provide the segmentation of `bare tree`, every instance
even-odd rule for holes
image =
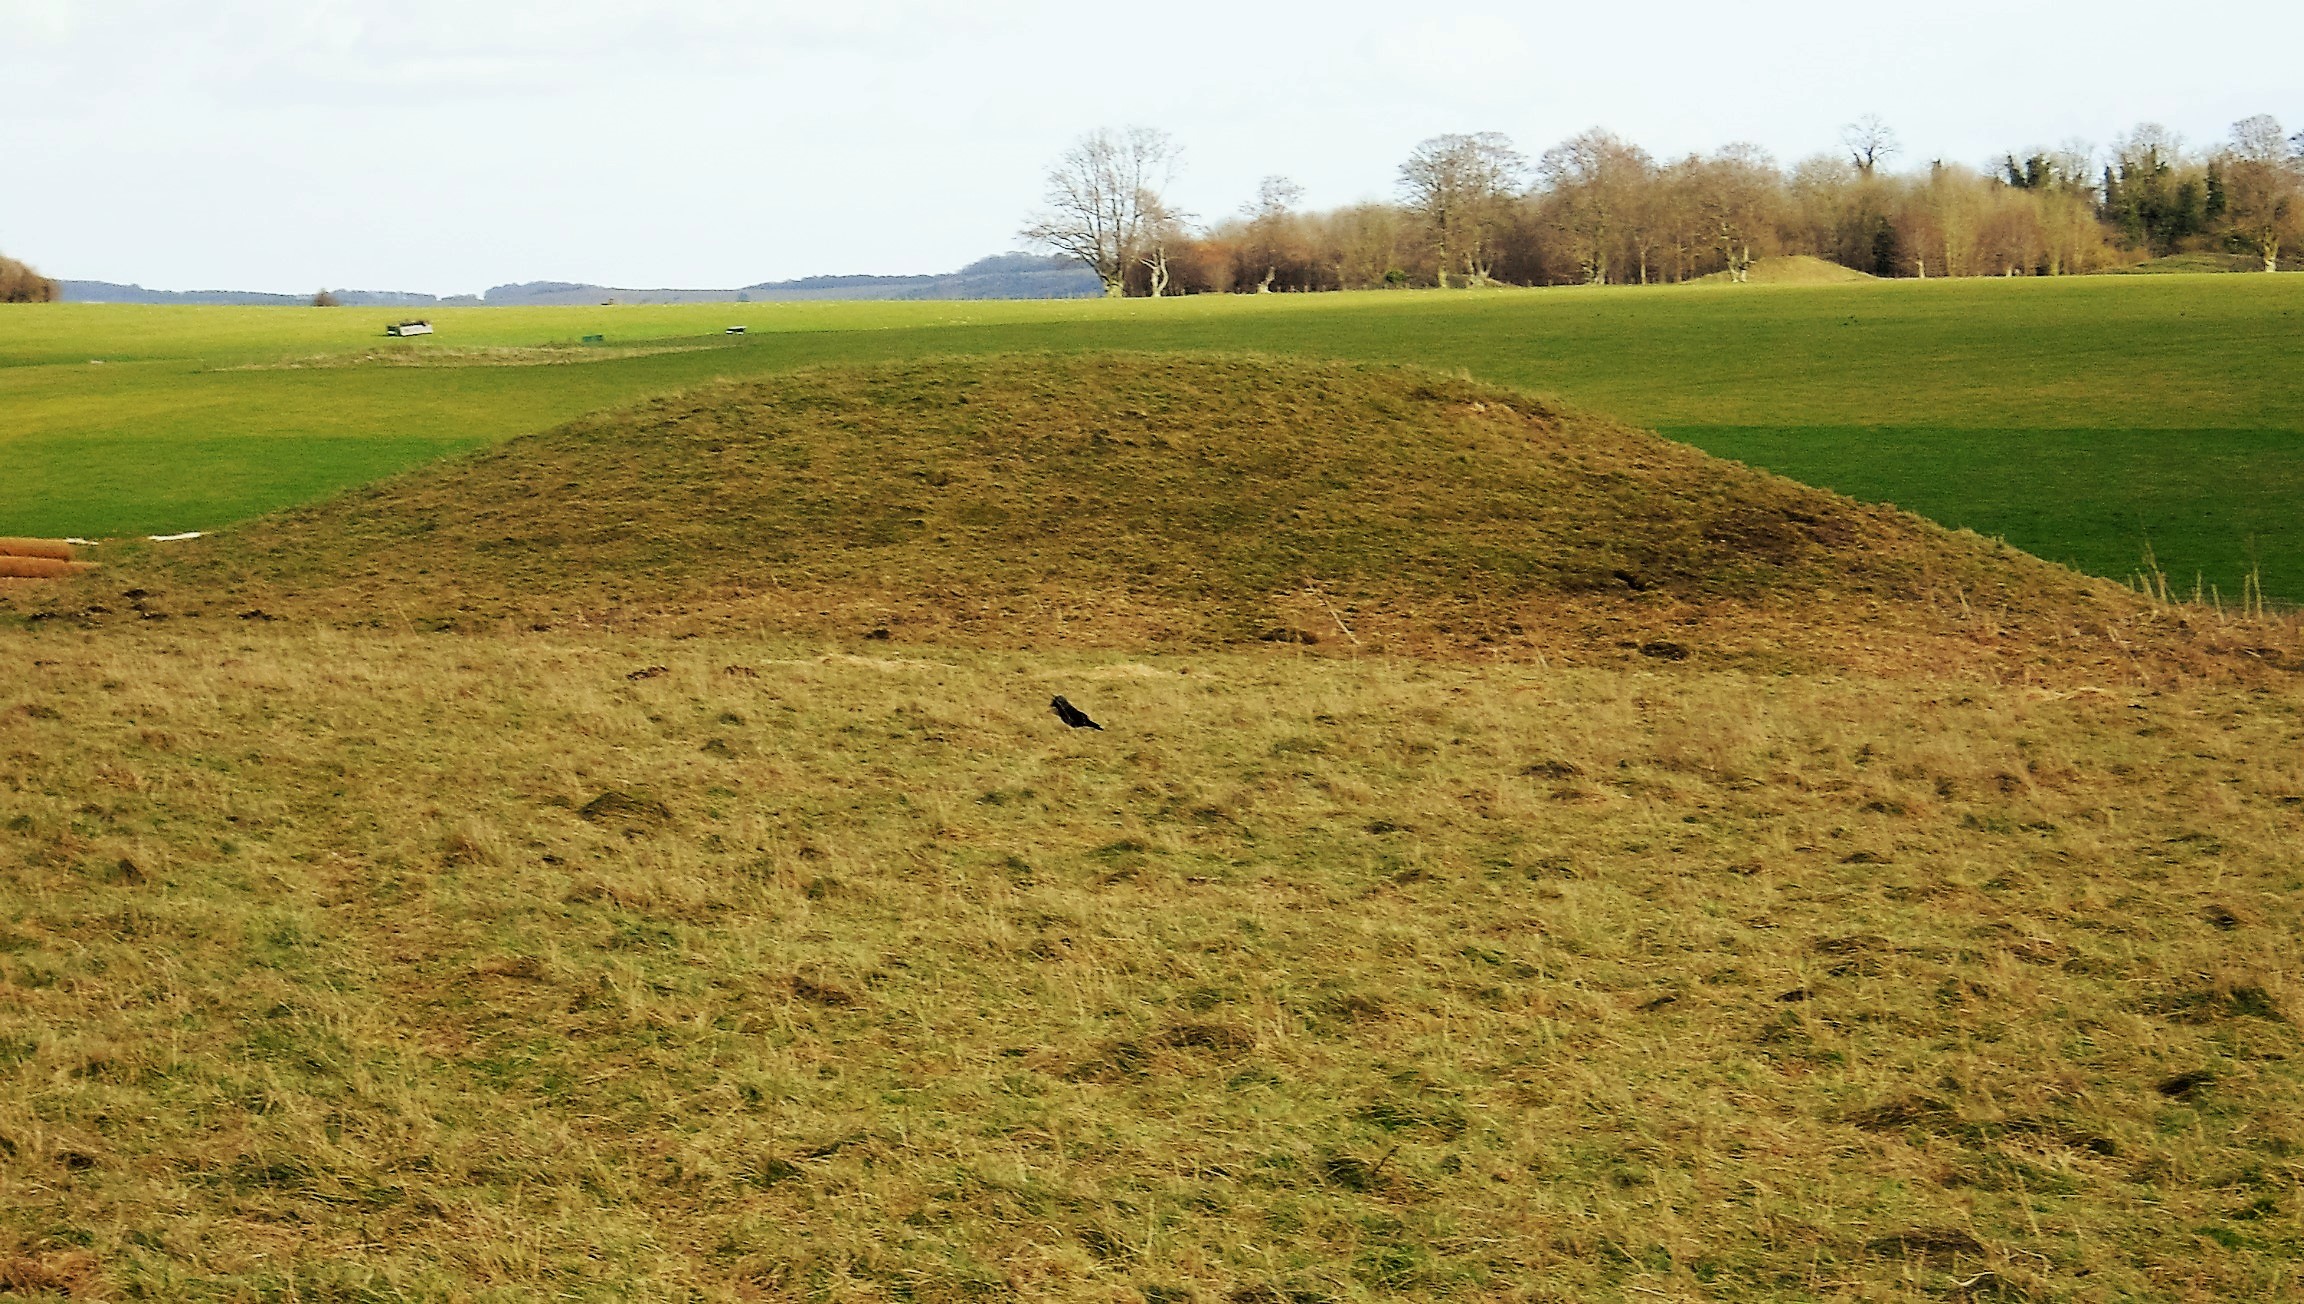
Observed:
[[[1337,288],[1394,288],[1409,283],[1407,248],[1416,237],[1402,211],[1394,205],[1371,201],[1335,211],[1314,220],[1317,241],[1333,268]]]
[[[1774,233],[1776,210],[1782,187],[1781,174],[1772,159],[1756,145],[1741,143],[1726,147],[1697,164],[1692,173],[1697,208],[1710,235],[1721,254],[1732,283],[1747,283],[1755,247]]]
[[[2057,175],[2069,189],[2079,192],[2092,192],[2096,172],[2095,161],[2097,150],[2093,143],[2082,138],[2070,137],[2048,154],[2048,158]]]
[[[1611,278],[1611,259],[1622,248],[1638,260],[1640,282],[1647,283],[1647,255],[1657,242],[1641,204],[1656,169],[1648,153],[1604,130],[1595,127],[1546,151],[1538,166],[1548,192],[1546,210],[1552,224],[1566,236],[1588,284],[1606,284]]]
[[[1268,293],[1278,273],[1278,265],[1282,257],[1280,242],[1293,210],[1303,199],[1304,189],[1285,176],[1273,175],[1264,178],[1259,187],[1257,198],[1243,208],[1242,213],[1248,220],[1248,231],[1254,256],[1265,268],[1256,292]]]
[[[2233,239],[2263,259],[2266,272],[2277,271],[2283,243],[2304,226],[2304,162],[2291,152],[2279,122],[2268,115],[2257,115],[2233,124],[2231,143],[2222,158],[2227,222]]]
[[[1868,114],[1843,127],[1842,138],[1860,175],[1870,178],[1882,163],[1902,150],[1895,133],[1878,114]]]
[[[1172,283],[1170,250],[1189,239],[1185,220],[1187,215],[1170,207],[1156,195],[1148,193],[1142,199],[1143,232],[1136,261],[1146,270],[1146,285],[1149,296],[1154,298],[1165,297]]]
[[[1424,221],[1438,251],[1437,283],[1444,289],[1459,266],[1470,286],[1488,284],[1496,255],[1493,238],[1522,182],[1527,161],[1500,132],[1440,135],[1420,143],[1400,169],[1399,184],[1411,212]]]
[[[2274,162],[2288,162],[2290,156],[2282,126],[2276,118],[2270,115],[2258,114],[2234,123],[2231,128],[2231,151],[2235,156]]]
[[[1123,296],[1131,270],[1141,265],[1154,270],[1156,292],[1166,290],[1165,239],[1178,219],[1165,205],[1160,192],[1171,181],[1180,150],[1165,132],[1141,125],[1116,130],[1100,129],[1080,138],[1047,173],[1046,208],[1021,231],[1022,238],[1079,260],[1097,274],[1108,297]]]

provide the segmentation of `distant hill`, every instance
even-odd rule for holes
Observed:
[[[978,260],[955,272],[937,276],[901,277],[819,277],[747,287],[745,292],[755,299],[858,298],[908,299],[1069,298],[1096,297],[1103,293],[1101,283],[1091,271],[1067,257],[1004,253]]]
[[[300,306],[309,304],[312,295],[220,290],[171,291],[148,289],[140,285],[88,280],[59,280],[60,296],[63,302],[96,303]],[[480,306],[482,299],[469,295],[444,297],[412,292],[384,291],[332,290],[341,307],[391,307]]]
[[[439,296],[399,291],[332,290],[340,305],[350,307],[429,307],[577,305],[605,303],[650,304],[816,300],[926,300],[1082,298],[1101,295],[1101,286],[1094,274],[1070,259],[1027,254],[1001,254],[978,260],[955,272],[935,275],[834,275],[761,283],[734,289],[618,288],[587,283],[546,281],[499,285],[480,295]],[[311,295],[225,290],[152,290],[139,285],[90,280],[59,280],[60,296],[65,302],[104,303],[299,306],[310,303]]]
[[[1103,292],[1095,275],[1070,259],[1024,254],[1003,254],[981,259],[951,274],[901,276],[833,275],[755,284],[736,289],[636,289],[563,282],[537,282],[496,286],[487,291],[483,301],[494,306],[567,305],[603,303],[652,304],[704,302],[764,302],[810,300],[934,300],[1095,297]]]

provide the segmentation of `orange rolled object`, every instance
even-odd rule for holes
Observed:
[[[0,578],[58,578],[94,569],[96,564],[44,557],[24,556],[0,554]]]
[[[0,538],[0,557],[37,558],[68,562],[74,558],[72,546],[60,540],[20,538]]]

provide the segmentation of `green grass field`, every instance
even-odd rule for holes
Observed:
[[[1422,363],[1565,398],[1720,453],[1863,498],[1893,502],[2103,575],[2128,577],[2149,547],[2180,591],[2199,581],[2231,596],[2253,566],[2273,596],[2304,600],[2304,368],[2304,278],[2174,276],[2142,278],[1253,297],[1128,302],[741,305],[441,311],[438,335],[398,354],[437,365],[350,360],[379,346],[387,311],[63,306],[0,307],[0,532],[91,536],[210,528],[671,388],[815,363],[1007,350],[1214,349]],[[607,349],[519,353],[604,333]],[[739,322],[751,332],[739,342],[696,337]],[[629,348],[653,341],[688,342],[658,353]],[[334,355],[343,365],[280,365]]]

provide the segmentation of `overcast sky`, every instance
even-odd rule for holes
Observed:
[[[1603,124],[1663,157],[1748,139],[1788,160],[1835,147],[1842,123],[1877,112],[1902,136],[1908,163],[1939,157],[1977,164],[2006,150],[2076,137],[2099,143],[2149,119],[2205,144],[2254,112],[2304,127],[2304,80],[2292,40],[2201,39],[2200,20],[2157,3],[1946,0],[1919,8],[1814,2],[1590,4],[1212,0],[1113,6],[996,0],[934,5],[903,0],[200,0],[0,0],[0,248],[54,276],[140,282],[152,288],[480,290],[497,283],[554,278],[635,287],[723,287],[819,273],[943,271],[1015,245],[1049,160],[1087,128],[1140,122],[1169,130],[1186,151],[1174,197],[1203,219],[1232,212],[1268,172],[1293,176],[1318,208],[1389,195],[1396,165],[1417,141],[1440,132],[1501,130],[1531,154],[1585,127]]]

